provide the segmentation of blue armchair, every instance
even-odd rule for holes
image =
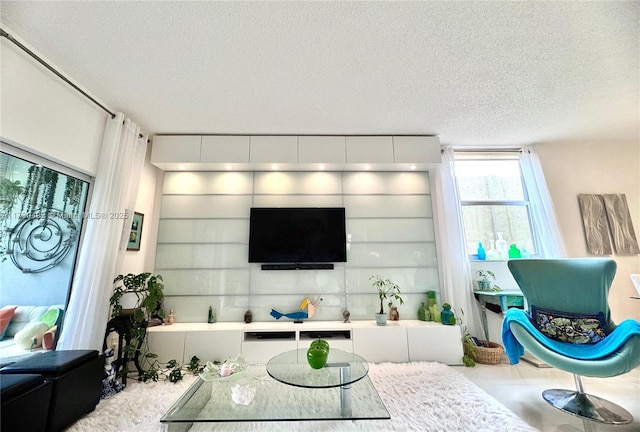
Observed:
[[[545,390],[542,395],[547,402],[558,409],[583,418],[609,424],[624,424],[632,422],[632,415],[625,409],[607,400],[585,393],[580,376],[599,377],[610,377],[626,373],[640,365],[640,323],[633,320],[626,320],[617,325],[612,322],[607,301],[608,293],[616,271],[616,262],[607,258],[579,258],[575,259],[521,259],[508,261],[508,267],[522,291],[527,302],[528,310],[510,309],[505,316],[503,324],[503,342],[511,363],[517,363],[525,348],[532,354],[551,366],[574,374],[577,391],[558,389]]]

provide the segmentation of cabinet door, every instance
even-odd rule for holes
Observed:
[[[389,326],[377,326],[374,328],[354,328],[352,331],[354,353],[358,354],[364,358],[369,362],[407,362],[409,359],[407,342],[406,329],[401,327]]]
[[[282,340],[284,341],[276,340],[243,341],[242,346],[242,354],[249,364],[265,364],[274,356],[283,352],[297,349],[297,343],[295,339]]]
[[[201,141],[201,136],[186,136],[174,135],[172,136],[154,136],[152,143],[151,163],[196,163],[200,162]]]
[[[441,163],[441,153],[439,137],[417,136],[393,136],[394,158],[394,163]]]
[[[426,327],[411,327],[407,329],[407,334],[409,346],[409,355],[410,361],[436,361],[450,365],[458,365],[462,364],[462,358],[463,354],[460,327],[458,326],[435,325]]]
[[[202,136],[201,162],[206,163],[249,163],[249,154],[250,136]]]
[[[250,163],[297,163],[297,136],[251,136],[250,151]]]
[[[162,363],[166,363],[171,360],[175,360],[181,364],[184,360],[184,350],[185,332],[168,332],[147,332],[148,338],[149,351],[158,355],[157,360]]]
[[[299,163],[345,163],[346,159],[345,148],[345,136],[299,136],[298,153]]]
[[[346,137],[346,153],[347,163],[393,163],[393,144],[391,136],[355,136],[353,137]]]
[[[200,363],[204,364],[208,361],[217,361],[224,362],[226,359],[235,357],[241,353],[241,345],[242,331],[238,330],[217,330],[215,331],[200,331],[187,333],[185,340],[184,349],[185,354],[184,356],[185,362],[189,362],[192,356],[196,356],[200,359]]]

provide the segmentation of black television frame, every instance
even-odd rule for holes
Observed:
[[[334,262],[347,262],[346,231],[345,207],[251,207],[250,212],[248,263],[262,263],[262,270],[334,269]],[[265,216],[269,216],[270,212],[272,217],[276,215],[274,222],[285,221],[287,218],[291,218],[292,223],[296,221],[304,221],[316,214],[322,219],[328,219],[333,223],[328,228],[332,229],[337,226],[339,230],[338,234],[333,233],[333,239],[339,239],[339,256],[335,259],[333,257],[316,255],[306,259],[300,256],[295,258],[287,257],[287,252],[277,251],[275,246],[271,252],[264,249],[265,241],[265,235],[256,235],[256,231],[264,228]],[[320,242],[325,247],[332,247],[336,244]],[[294,247],[300,245],[294,242],[290,246]]]

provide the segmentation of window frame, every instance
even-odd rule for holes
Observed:
[[[536,253],[531,253],[531,257],[540,257],[540,238],[532,217],[532,210],[529,195],[522,171],[520,160],[521,149],[514,150],[504,150],[474,151],[470,150],[460,151],[454,151],[454,165],[459,161],[475,161],[479,162],[484,161],[513,160],[517,161],[520,181],[523,192],[523,200],[464,200],[460,195],[460,191],[457,174],[454,173],[459,202],[461,207],[461,213],[463,207],[486,206],[519,207],[525,207],[528,221],[531,239]],[[473,261],[482,261],[472,257],[476,255],[467,249],[468,260]],[[463,230],[467,231],[463,219],[462,221]],[[465,247],[467,243],[465,240]]]

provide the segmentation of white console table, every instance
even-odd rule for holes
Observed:
[[[377,326],[374,320],[363,320],[346,323],[339,321],[306,321],[300,325],[290,322],[268,322],[240,323],[220,322],[212,324],[202,323],[179,323],[148,328],[149,349],[158,355],[159,361],[166,362],[173,359],[187,363],[195,354],[202,362],[215,360],[222,361],[241,353],[249,363],[259,364],[267,362],[272,356],[285,351],[308,347],[311,341],[319,337],[325,338],[331,346],[342,350],[354,352],[372,362],[436,361],[451,365],[461,365],[462,354],[461,334],[459,326],[448,326],[438,323],[413,320],[389,321],[386,326]]]

